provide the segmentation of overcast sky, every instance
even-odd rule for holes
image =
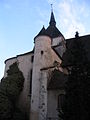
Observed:
[[[51,10],[50,6],[51,2],[53,5],[53,9],[57,25],[57,26],[61,32],[65,37],[66,38],[70,38],[75,36],[75,32],[78,31],[80,36],[90,34],[90,0],[0,0],[0,80],[3,76],[4,72],[4,61],[9,58],[12,57],[16,56],[16,55],[28,52],[32,50],[34,45],[33,43],[33,39],[38,33],[41,29],[43,25],[47,28],[49,23]]]

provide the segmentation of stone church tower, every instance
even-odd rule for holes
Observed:
[[[37,36],[35,37],[34,42],[35,42],[34,55],[33,71],[32,82],[32,88],[31,105],[31,115],[30,113],[31,120],[46,120],[48,109],[47,111],[48,107],[47,105],[48,97],[47,99],[48,94],[47,90],[48,78],[49,72],[53,70],[49,68],[52,67],[54,68],[54,63],[56,60],[58,64],[61,64],[61,60],[62,61],[52,48],[61,44],[61,49],[63,50],[59,52],[61,52],[61,56],[65,50],[65,43],[63,35],[60,32],[57,28],[56,26],[56,22],[54,17],[53,10],[51,13],[50,23],[49,21],[49,27],[46,29],[43,27]],[[61,69],[62,71],[62,68]]]
[[[54,86],[54,90],[50,79],[51,74],[54,69],[59,69],[59,70],[62,74],[64,70],[60,67],[62,60],[61,58],[66,49],[65,41],[64,37],[61,33],[56,26],[56,23],[54,15],[53,10],[51,12],[51,16],[49,24],[49,25],[46,30],[43,25],[43,27],[36,37],[34,39],[34,44],[35,42],[34,49],[34,50],[30,52],[23,54],[15,56],[17,57],[10,58],[5,61],[5,72],[4,77],[8,76],[7,75],[7,71],[9,68],[9,66],[15,62],[17,62],[20,70],[22,71],[25,79],[24,86],[24,88],[20,96],[19,101],[18,103],[20,108],[29,115],[30,115],[30,120],[47,120],[50,118],[57,118],[58,116],[57,110],[58,98],[59,95],[64,93],[63,89],[58,88]],[[50,84],[52,87],[49,87]]]

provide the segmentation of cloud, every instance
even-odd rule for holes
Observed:
[[[48,0],[46,1],[50,4],[53,4],[57,1],[53,0]]]
[[[64,1],[65,2],[60,3],[59,6],[61,9],[61,11],[62,9],[66,17],[71,17],[72,16],[71,13],[71,7],[69,3]]]
[[[83,35],[84,34],[86,30],[85,31],[85,26],[82,21],[83,15],[83,10],[85,13],[84,9],[85,11],[85,7],[83,4],[83,8],[82,8],[81,4],[77,6],[77,4],[75,5],[73,0],[69,1],[68,0],[66,1],[67,0],[63,0],[58,3],[57,4],[58,7],[55,8],[59,10],[58,11],[57,15],[59,16],[58,20],[60,28],[62,27],[62,30],[63,28],[65,38],[75,37],[74,36],[76,31],[77,31],[81,34],[79,35]],[[77,12],[77,8],[79,11],[79,8],[81,12]],[[80,9],[81,7],[82,9]]]
[[[78,0],[74,1],[75,0],[56,0],[58,1],[54,0],[48,0],[46,1],[50,4],[51,3],[55,4],[53,5],[55,8],[54,10],[56,15],[54,16],[58,16],[56,22],[57,20],[57,23],[59,27],[63,32],[66,39],[67,38],[74,37],[76,31],[77,31],[81,34],[79,35],[83,35],[84,34],[86,30],[85,31],[85,26],[82,21],[83,17],[89,16],[87,15],[89,14],[88,10],[86,14],[86,6],[84,2],[80,3],[79,4]]]
[[[71,25],[67,28],[67,32],[65,34],[66,39],[67,38],[74,37],[76,31],[78,31],[80,34],[81,35],[83,35],[85,31],[85,27],[80,23],[77,24],[77,23],[73,24],[69,24]],[[82,33],[83,34],[81,34],[81,33]]]
[[[88,26],[86,22],[87,19],[88,21],[90,14],[90,10],[87,2],[85,1],[83,1],[79,0],[81,1],[75,0],[76,1],[72,0],[47,0],[47,3],[51,4],[52,2],[55,15],[55,18],[57,23],[57,27],[61,29],[59,29],[65,37],[66,38],[74,37],[75,36],[75,32],[78,31],[80,35],[88,34],[86,32],[86,30]],[[45,17],[43,17],[43,15],[45,16],[45,11],[47,15],[46,19],[47,17],[48,19],[48,15],[49,15],[47,10],[45,10],[43,14],[41,12],[40,14],[42,15],[39,15],[43,18],[42,19],[41,23],[45,24],[44,23],[48,21],[46,20],[45,22]]]

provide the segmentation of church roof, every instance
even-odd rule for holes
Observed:
[[[39,33],[38,34],[34,39],[39,36],[46,35],[45,27],[43,26]]]
[[[49,25],[52,26],[56,25],[55,17],[54,16],[53,11],[51,11],[51,16],[50,20]]]
[[[60,31],[59,31],[55,25],[49,25],[47,29],[46,30],[46,35],[47,35],[52,38],[57,38],[55,37],[63,36]]]
[[[61,36],[63,36],[61,32],[60,32],[56,26],[56,23],[53,11],[51,11],[51,15],[49,25],[47,29],[44,28],[44,25],[43,27],[36,37],[34,39],[39,36],[45,35],[50,37],[51,38],[55,38]]]
[[[71,51],[73,48],[74,42],[77,38],[69,38],[71,39],[67,39],[66,42],[66,48],[67,48],[65,53],[63,55],[62,60],[63,58],[62,66],[70,66],[74,63],[72,63],[72,59],[73,55],[72,56]],[[78,37],[79,38],[78,39],[83,46],[86,53],[86,56],[89,61],[90,61],[90,35],[84,35],[86,36],[82,36]]]
[[[43,27],[39,33],[38,32],[38,36],[41,35],[45,35],[45,27],[43,25]]]
[[[51,38],[55,38],[59,36],[63,36],[56,26],[56,23],[53,11],[51,11],[51,15],[49,25],[47,29],[46,30],[46,35],[50,36]]]

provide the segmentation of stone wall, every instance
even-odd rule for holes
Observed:
[[[11,65],[15,62],[19,63],[18,64],[18,68],[19,66],[20,72],[21,70],[23,74],[25,79],[24,83],[24,87],[20,95],[18,103],[17,102],[19,109],[20,107],[22,111],[26,114],[28,114],[29,117],[30,111],[30,98],[31,100],[30,95],[30,83],[31,73],[30,73],[32,69],[32,64],[34,63],[30,62],[33,60],[31,60],[33,55],[33,53],[29,53],[31,54],[21,55],[17,56],[17,57],[6,60],[5,66],[5,70],[4,77],[8,76],[7,75],[7,70],[8,70],[10,65]]]
[[[47,118],[58,118],[58,96],[61,94],[65,94],[65,91],[63,90],[48,90],[47,99],[48,97],[47,102],[47,107],[48,105],[47,110]]]
[[[36,38],[35,41],[34,57],[33,70],[32,86],[32,90],[31,105],[31,120],[45,120],[47,111],[47,89],[45,91],[46,93],[45,94],[41,92],[44,91],[41,89],[47,88],[47,76],[45,78],[44,74],[42,77],[41,70],[42,68],[46,68],[52,66],[53,66],[54,62],[56,61],[60,64],[61,64],[61,60],[60,59],[51,47],[51,38],[50,38],[47,36],[40,36]],[[45,109],[41,109],[41,107],[40,107],[42,103],[41,103],[42,96],[46,98],[45,100],[46,102],[44,106]],[[45,88],[40,87],[42,86]],[[45,84],[43,85],[40,84]],[[43,82],[40,82],[41,81]]]

